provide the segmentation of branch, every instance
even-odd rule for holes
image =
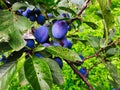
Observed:
[[[91,84],[87,81],[86,77],[81,74],[75,67],[71,61],[67,60],[64,60],[69,64],[67,65],[71,65],[70,66],[73,70],[75,73],[76,74],[84,81],[87,86],[88,86],[89,90],[94,90]]]
[[[118,38],[118,39],[114,41],[107,46],[103,48],[102,48],[97,52],[94,54],[90,56],[85,57],[85,59],[84,60],[98,56],[99,56],[100,53],[106,49],[106,48],[111,46],[115,44],[115,43],[119,44],[120,42],[120,38]]]
[[[90,1],[91,0],[86,0],[82,6],[80,10],[77,14],[79,17],[81,15],[84,10],[85,10],[88,5]]]

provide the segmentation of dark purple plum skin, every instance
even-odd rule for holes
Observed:
[[[45,17],[41,14],[39,15],[38,15],[36,19],[38,24],[43,25],[45,22]]]
[[[52,33],[53,37],[57,39],[61,39],[61,38],[65,37],[65,36],[67,33],[68,29],[68,25],[66,21],[62,20],[59,20],[55,22],[52,27]]]
[[[65,37],[61,40],[63,44],[63,47],[69,48],[69,50],[72,46],[72,42]]]
[[[34,35],[35,37],[37,42],[39,43],[43,43],[41,44],[45,43],[48,38],[49,30],[48,31],[49,28],[44,26],[40,26],[35,30]]]
[[[30,48],[34,48],[35,43],[33,39],[27,39],[25,40],[26,42],[26,46]]]
[[[62,60],[58,57],[54,58],[54,59],[58,64],[61,69],[62,69],[63,65],[63,64]]]

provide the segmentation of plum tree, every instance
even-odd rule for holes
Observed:
[[[61,38],[65,37],[65,36],[67,33],[68,29],[68,25],[66,21],[64,20],[59,20],[55,22],[52,27],[52,33],[53,37],[57,39],[61,39]]]
[[[35,30],[34,35],[35,37],[37,42],[40,43],[45,43],[45,42],[48,38],[49,29],[48,31],[49,28],[44,26],[40,26]]]
[[[62,60],[58,57],[55,57],[54,59],[58,64],[61,69],[62,69],[63,65],[63,64]]]

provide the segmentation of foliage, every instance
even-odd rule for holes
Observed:
[[[100,0],[65,0],[33,0],[32,2],[29,0],[1,0],[0,3],[0,55],[0,90],[46,90],[88,90],[110,90],[114,89],[116,90],[120,89],[120,64],[119,60],[120,56],[120,22],[119,9],[120,3],[116,0]],[[58,56],[63,63],[63,67],[59,67],[60,63],[53,60]],[[63,37],[56,38],[59,34]],[[62,40],[66,38],[66,41]],[[56,36],[53,35],[55,32]],[[43,27],[45,28],[38,28]],[[35,31],[38,30],[39,32]]]

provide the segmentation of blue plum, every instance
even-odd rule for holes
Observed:
[[[83,67],[83,68],[80,68],[79,72],[87,78],[88,77],[88,74],[86,75],[87,72],[86,68]],[[86,76],[85,75],[86,75]]]
[[[53,16],[53,14],[52,13],[48,13],[47,16],[48,18],[52,18]]]
[[[26,46],[30,48],[34,48],[35,44],[34,40],[32,39],[25,39],[26,43]]]
[[[28,7],[23,13],[22,11],[22,15],[28,18],[29,18],[29,14],[31,11]]]
[[[59,42],[55,41],[53,41],[52,44],[54,46],[61,46],[61,44]]]
[[[45,17],[41,14],[39,15],[38,15],[36,19],[38,24],[39,24],[43,25],[45,22]]]
[[[38,8],[34,8],[34,10],[33,10],[35,14],[39,15],[40,14],[41,14],[40,10]]]
[[[5,64],[7,61],[7,59],[5,55],[3,54],[2,53],[2,58],[0,58],[0,63],[2,60]]]
[[[52,27],[52,34],[54,38],[58,39],[62,39],[64,36],[65,38],[65,36],[67,33],[68,29],[68,25],[66,21],[62,20],[59,20],[55,22]]]
[[[40,26],[35,30],[34,35],[35,37],[37,42],[39,43],[43,43],[41,44],[45,43],[49,36],[48,37],[49,31],[48,29],[50,28],[44,26]]]
[[[36,22],[36,18],[35,15],[31,15],[29,18],[30,20],[34,22],[35,20]]]
[[[61,69],[62,69],[63,65],[63,64],[62,60],[58,57],[54,58],[54,59],[58,64]]]
[[[35,55],[36,56],[40,58],[44,58],[43,57],[39,52],[36,52]]]
[[[72,46],[72,42],[65,37],[61,40],[63,44],[63,47],[69,48],[69,50]]]
[[[45,47],[52,46],[48,43],[43,43],[42,45]]]

